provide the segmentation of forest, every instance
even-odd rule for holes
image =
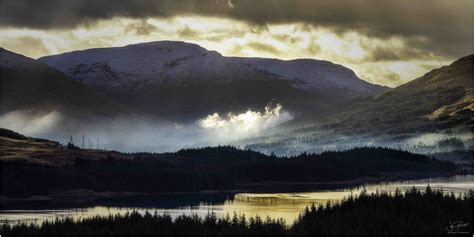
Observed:
[[[219,217],[213,213],[209,213],[203,218],[196,216],[180,216],[174,219],[168,214],[160,215],[148,213],[141,214],[136,211],[122,215],[97,216],[90,218],[76,220],[69,218],[64,218],[45,222],[41,225],[34,224],[4,225],[0,227],[0,233],[5,236],[87,236],[91,235],[104,236],[220,236],[346,236],[350,235],[379,236],[404,236],[408,235],[443,236],[449,233],[472,233],[472,214],[473,192],[466,193],[462,195],[446,194],[441,190],[433,190],[428,186],[425,190],[421,191],[414,188],[404,193],[397,189],[394,193],[380,192],[368,193],[364,190],[359,195],[349,196],[339,202],[328,202],[324,205],[317,206],[313,205],[306,208],[294,224],[289,225],[280,219],[274,219],[255,216],[248,217],[236,214]]]
[[[437,160],[427,156],[386,148],[358,148],[346,151],[311,154],[304,153],[294,157],[278,157],[248,150],[242,150],[228,146],[211,147],[181,150],[174,153],[123,153],[89,150],[85,152],[71,145],[66,148],[53,148],[59,150],[23,159],[0,160],[0,168],[2,175],[0,190],[0,196],[9,197],[25,197],[35,195],[47,195],[63,190],[86,189],[98,192],[104,191],[154,193],[169,192],[193,192],[207,190],[234,190],[241,184],[268,182],[281,182],[300,183],[346,181],[367,177],[380,177],[388,173],[439,173],[448,174],[456,170],[456,166],[451,162]],[[54,152],[62,154],[65,158],[53,157]],[[58,158],[66,160],[58,162]]]

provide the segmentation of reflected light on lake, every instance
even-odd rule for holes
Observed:
[[[263,218],[267,217],[284,219],[287,224],[292,224],[305,207],[312,204],[324,204],[328,201],[338,201],[350,195],[358,195],[365,188],[369,194],[378,191],[394,192],[398,188],[403,192],[414,187],[423,191],[428,184],[435,190],[441,189],[447,193],[462,194],[474,189],[474,175],[447,177],[407,181],[389,182],[377,184],[371,184],[352,188],[289,193],[238,193],[216,198],[216,194],[201,195],[193,194],[169,195],[160,195],[141,197],[128,197],[128,201],[115,201],[111,198],[106,204],[80,208],[42,209],[34,210],[6,209],[0,210],[0,222],[16,223],[20,222],[41,224],[45,220],[52,220],[56,218],[69,217],[76,219],[92,217],[98,215],[105,216],[111,214],[122,214],[135,210],[141,213],[147,212],[160,214],[167,213],[174,218],[180,215],[190,215],[194,214],[203,217],[210,212],[215,212],[219,217],[228,214],[232,216],[234,212],[238,214],[243,214],[247,217],[258,215]]]

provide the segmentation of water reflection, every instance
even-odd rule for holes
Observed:
[[[0,211],[0,222],[16,223],[20,222],[35,223],[41,224],[44,220],[50,220],[63,217],[86,218],[98,215],[121,214],[134,210],[143,213],[147,211],[153,213],[167,213],[174,217],[184,214],[187,215],[194,214],[204,217],[209,211],[221,216],[236,213],[251,216],[258,215],[262,217],[283,218],[288,224],[292,223],[307,205],[325,203],[329,200],[337,201],[349,195],[359,194],[364,187],[369,193],[377,191],[375,190],[393,192],[398,188],[403,192],[414,187],[418,189],[424,189],[428,184],[434,189],[441,189],[445,192],[464,193],[470,190],[474,190],[474,175],[448,177],[407,181],[381,183],[356,187],[304,192],[278,193],[242,193],[196,194],[152,195],[102,199],[91,203],[74,206],[40,201],[29,203],[14,203],[7,205],[3,205]]]

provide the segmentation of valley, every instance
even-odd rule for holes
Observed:
[[[0,237],[29,236],[217,236],[472,236],[472,207],[474,194],[474,28],[472,0],[387,1],[373,0],[260,0],[82,0],[0,0]]]

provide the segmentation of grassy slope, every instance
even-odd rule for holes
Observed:
[[[358,99],[338,109],[319,125],[346,133],[352,133],[356,134],[370,132],[385,134],[393,134],[407,132],[435,131],[450,128],[461,127],[467,130],[474,131],[474,125],[472,105],[472,90],[474,86],[473,76],[474,54],[460,59],[449,65],[429,72],[423,76],[383,94],[372,98]],[[441,108],[451,108],[450,113],[440,113]]]
[[[66,149],[66,147],[56,142],[48,140],[28,137],[19,134],[6,129],[0,129],[0,162],[11,162],[23,164],[57,167],[61,167],[74,164],[75,159],[85,159],[98,160],[112,157],[118,159],[131,159],[125,155],[115,152],[109,152],[98,150],[79,149],[77,150]]]

